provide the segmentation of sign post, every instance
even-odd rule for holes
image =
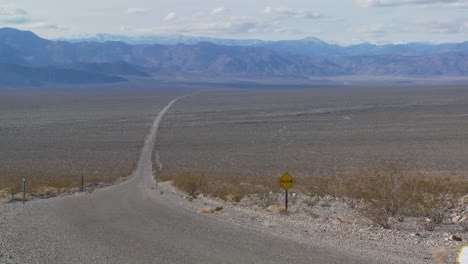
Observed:
[[[290,175],[286,172],[278,179],[278,183],[285,189],[285,205],[286,211],[288,208],[288,191],[296,182],[296,180]]]
[[[85,191],[84,190],[84,175],[81,175],[81,192]]]
[[[23,198],[22,196],[23,200],[23,205],[26,201],[26,191],[27,187],[26,184],[27,186],[26,178],[23,178],[22,180],[22,184]]]

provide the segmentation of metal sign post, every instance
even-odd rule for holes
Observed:
[[[288,189],[292,187],[296,182],[296,180],[290,175],[287,172],[283,174],[283,176],[278,179],[278,183],[285,189],[285,205],[286,211],[288,208]]]
[[[84,190],[84,175],[81,175],[81,192],[85,191]]]
[[[26,201],[26,195],[27,185],[26,178],[23,178],[22,183],[23,199],[23,205]]]

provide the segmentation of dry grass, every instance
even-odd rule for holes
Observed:
[[[449,254],[446,249],[442,248],[437,248],[432,251],[432,255],[434,259],[435,260],[439,263],[446,263],[448,262]]]
[[[81,188],[81,174],[73,174],[73,175],[65,173],[60,175],[54,174],[43,174],[39,172],[26,178],[27,180],[27,193],[33,196],[41,196],[56,195],[76,191]],[[114,168],[101,167],[89,172],[89,175],[85,175],[84,182],[84,186],[90,186],[102,183],[110,183],[114,182],[120,178],[129,176],[132,172],[132,168],[117,170]],[[0,181],[2,189],[11,195],[12,192],[16,197],[22,190],[22,177],[16,177],[15,176],[2,178]],[[95,168],[87,168],[91,170]]]
[[[267,208],[272,205],[276,203],[277,203],[277,197],[271,192],[265,192],[257,194],[258,202],[259,200],[259,205],[263,207],[263,208]]]
[[[0,201],[6,201],[10,199],[12,195],[12,194],[10,189],[2,189],[4,190],[0,190]]]
[[[445,218],[448,209],[454,207],[459,198],[468,192],[468,183],[466,179],[442,175],[432,176],[428,173],[413,167],[409,162],[380,160],[376,159],[372,162],[369,162],[367,166],[349,171],[342,171],[328,172],[324,175],[310,177],[305,179],[308,183],[304,191],[311,196],[328,196],[337,197],[351,201],[363,201],[364,207],[358,208],[363,215],[381,227],[389,228],[394,220],[402,216],[426,217],[430,219],[431,225],[441,224]],[[356,204],[352,203],[352,208],[357,208]]]
[[[172,181],[173,185],[180,190],[195,198],[200,194],[208,195],[232,202],[239,202],[244,197],[251,194],[262,194],[265,199],[260,199],[266,202],[265,208],[270,205],[269,200],[270,195],[273,191],[270,186],[261,184],[261,182],[269,183],[273,179],[254,179],[246,177],[237,176],[227,177],[207,177],[203,175],[198,175],[186,172],[173,176],[161,174],[158,174],[158,181]],[[277,187],[274,191],[278,191],[279,187]]]
[[[438,225],[442,224],[449,209],[454,207],[459,199],[468,193],[468,180],[451,176],[432,176],[422,170],[414,168],[408,162],[396,161],[376,160],[361,168],[350,171],[322,172],[322,175],[305,177],[298,179],[298,183],[294,188],[298,191],[305,193],[312,197],[318,197],[329,196],[351,201],[360,201],[351,205],[364,216],[383,228],[389,228],[400,217],[424,217],[429,219],[426,229],[432,230]],[[175,187],[195,197],[201,193],[233,202],[239,202],[244,196],[251,195],[256,196],[260,206],[267,208],[277,202],[274,194],[281,190],[274,178],[260,177],[256,178],[235,176],[211,177],[199,176],[188,173],[183,173],[173,177],[166,176],[163,180],[172,180]],[[319,198],[304,201],[312,206],[317,205]],[[264,184],[273,182],[275,185]]]
[[[315,207],[320,201],[320,199],[318,197],[314,196],[315,197],[310,197],[305,199],[304,202],[307,206],[311,207]]]

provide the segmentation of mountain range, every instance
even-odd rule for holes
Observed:
[[[367,43],[363,43],[355,45],[343,46],[331,44],[314,37],[309,37],[297,40],[290,40],[270,41],[255,39],[228,39],[204,37],[196,37],[180,35],[160,36],[129,36],[106,34],[96,34],[98,35],[80,38],[68,39],[61,39],[72,43],[89,42],[95,42],[102,43],[112,41],[123,42],[132,45],[147,45],[151,44],[170,45],[184,44],[187,45],[195,45],[200,43],[207,42],[218,45],[229,46],[243,46],[264,48],[276,51],[312,57],[341,56],[363,56],[386,55],[390,54],[407,56],[428,55],[436,53],[453,52],[464,52],[468,51],[468,42],[458,43],[453,43],[435,44],[427,42],[415,42],[403,44],[394,44],[378,45]]]
[[[351,46],[341,46],[327,43],[315,38],[286,41],[230,40],[176,36],[170,37],[159,37],[159,41],[150,37],[145,38],[146,44],[137,40],[109,41],[109,35],[101,35],[99,39],[64,41],[55,41],[43,39],[31,32],[8,28],[1,28],[0,33],[0,85],[39,85],[45,83],[94,83],[124,81],[128,78],[138,77],[143,78],[152,75],[185,74],[217,77],[230,76],[254,77],[265,76],[301,78],[350,75],[427,76],[468,76],[468,42],[438,45],[421,43],[415,43],[392,45],[381,45],[363,44]]]

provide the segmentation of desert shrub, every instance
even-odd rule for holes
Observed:
[[[439,263],[447,263],[449,256],[449,254],[446,249],[442,248],[437,248],[432,251],[432,255],[435,260]]]
[[[205,178],[206,177],[198,175],[194,175],[186,172],[178,175],[174,177],[173,182],[174,186],[180,190],[187,193],[192,196],[195,197],[200,193],[201,189],[206,183]]]
[[[268,185],[261,185],[259,184],[263,179],[253,177],[243,176],[226,175],[206,177],[204,176],[196,176],[195,174],[186,172],[173,176],[171,174],[163,172],[158,172],[157,177],[158,181],[172,181],[174,186],[181,191],[189,194],[195,196],[199,194],[203,194],[222,199],[226,201],[239,202],[246,196],[252,194],[267,193],[271,192],[273,193]],[[275,180],[270,178],[269,180],[274,182],[277,184]]]
[[[239,202],[246,195],[250,192],[250,188],[249,188],[248,184],[243,183],[239,184],[225,183],[218,181],[214,182],[216,183],[211,184],[202,190],[202,192],[222,199],[226,201]]]
[[[343,182],[341,177],[338,175],[327,175],[323,176],[322,175],[318,176],[312,176],[305,179],[306,185],[307,185],[305,189],[309,196],[331,196],[338,197],[342,195],[342,186]]]
[[[304,201],[304,205],[305,204],[310,207],[314,207],[319,203],[320,199],[318,197],[314,196],[315,197],[310,197],[305,199]]]
[[[327,201],[319,203],[321,197],[340,198],[352,208],[356,209],[376,224],[388,229],[394,221],[408,217],[424,217],[429,219],[431,228],[443,222],[449,209],[454,208],[458,198],[468,192],[468,180],[449,176],[432,176],[406,162],[381,160],[376,159],[365,166],[345,171],[330,171],[314,172],[314,176],[298,177],[298,184],[293,188],[314,198],[303,201],[310,206],[331,206]],[[275,177],[257,176],[220,175],[207,177],[198,176],[194,173],[183,173],[173,176],[162,171],[157,174],[159,180],[172,180],[178,189],[194,196],[201,193],[227,200],[237,202],[247,195],[255,195],[257,199],[257,204],[265,208],[277,203],[278,192],[283,191],[278,185]]]
[[[404,216],[428,217],[433,225],[442,223],[449,208],[453,208],[454,204],[458,197],[468,191],[468,183],[464,180],[458,180],[448,177],[431,177],[419,170],[412,168],[407,163],[399,161],[386,161],[380,160],[369,164],[366,168],[357,169],[349,176],[327,179],[320,178],[314,179],[315,185],[315,190],[320,190],[321,195],[333,193],[342,198],[349,198],[364,202],[365,206],[361,209],[361,213],[378,225],[385,228],[389,228],[392,222],[399,217]]]
[[[392,221],[400,216],[426,216],[431,220],[431,224],[440,224],[443,220],[445,216],[445,197],[442,190],[435,192],[434,187],[424,174],[410,169],[404,164],[400,162],[388,162],[384,161],[377,164],[373,164],[367,170],[362,170],[357,174],[349,178],[345,185],[349,188],[345,191],[351,198],[361,199],[366,202],[366,206],[362,211],[366,217],[370,219],[376,224],[385,228],[389,228]]]
[[[258,203],[259,205],[265,209],[272,205],[273,205],[277,202],[277,198],[276,195],[271,192],[262,192],[258,194],[257,193]]]
[[[417,192],[418,185],[412,176],[401,164],[392,162],[381,162],[383,163],[373,164],[366,169],[360,171],[345,180],[345,194],[351,198],[362,199],[368,203],[368,210],[373,211],[373,210],[381,212],[390,217],[397,216],[403,213],[408,207]]]
[[[464,232],[468,232],[468,220],[465,220],[459,223],[461,227]]]
[[[442,224],[445,218],[449,208],[453,207],[453,195],[445,194],[433,194],[425,193],[422,197],[417,203],[418,209],[413,211],[413,216],[422,216],[426,217],[429,221],[426,221],[432,225],[437,225]],[[434,226],[428,229],[434,229]]]

